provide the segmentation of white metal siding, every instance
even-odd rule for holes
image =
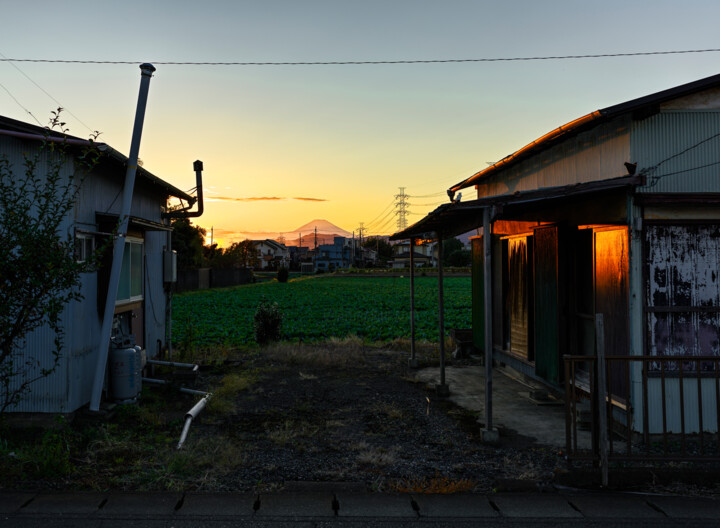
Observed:
[[[631,136],[631,149],[632,161],[638,163],[638,170],[647,170],[660,164],[655,170],[650,171],[647,185],[637,190],[644,193],[671,193],[720,192],[720,145],[720,111],[687,111],[661,113],[644,120],[633,122]]]
[[[487,180],[478,186],[478,197],[492,196],[539,189],[543,188],[570,185],[624,176],[628,173],[623,163],[630,161],[630,146],[629,119],[623,118],[602,125],[590,131],[575,136],[512,167]]]

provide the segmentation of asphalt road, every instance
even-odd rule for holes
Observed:
[[[558,526],[609,527],[720,526],[720,501],[708,498],[598,492],[571,490],[540,493],[457,494],[451,495],[376,494],[338,490],[284,492],[260,495],[225,493],[33,493],[0,491],[0,527],[46,528],[51,527],[145,527],[149,528],[230,527],[353,527],[368,526],[397,527]]]

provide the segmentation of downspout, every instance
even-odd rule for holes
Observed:
[[[129,219],[140,144],[150,82],[153,73],[156,69],[150,63],[140,64],[141,74],[141,80],[137,106],[130,151],[128,159],[117,236],[114,243],[112,264],[100,336],[98,355],[90,402],[90,410],[95,412],[99,410],[110,344],[111,331],[115,305],[119,283]]]

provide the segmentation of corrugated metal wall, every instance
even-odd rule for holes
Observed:
[[[81,292],[86,300],[72,303],[64,310],[62,321],[66,330],[65,344],[59,366],[55,373],[34,383],[31,393],[11,412],[45,412],[49,413],[72,412],[89,402],[97,359],[101,321],[97,306],[98,284],[96,272],[82,275]],[[164,343],[165,331],[165,300],[163,286],[162,252],[166,241],[165,232],[146,232],[145,249],[145,342],[152,356],[155,352],[158,338]],[[75,228],[91,231],[97,230],[96,213],[119,213],[123,178],[94,173],[85,179],[75,211],[62,226],[61,233],[74,236]],[[161,207],[165,197],[149,191],[136,181],[131,215],[161,223]],[[30,335],[23,353],[25,358],[43,356],[47,359],[41,366],[49,366],[50,353],[54,346],[54,333],[45,327],[37,330]],[[17,170],[22,170],[23,154],[37,147],[37,143],[21,141],[7,136],[0,136],[0,151],[11,159]],[[68,162],[68,174],[73,164]]]
[[[158,352],[158,341],[165,344],[165,325],[166,301],[163,278],[163,253],[167,240],[167,233],[159,231],[146,232],[145,243],[145,290],[144,299],[145,316],[144,320],[145,326],[145,347],[147,351],[148,357],[154,357]]]
[[[627,172],[624,163],[630,161],[630,118],[620,118],[574,137],[511,168],[501,172],[497,178],[491,178],[486,182],[478,186],[478,197],[509,194],[519,191],[528,191],[540,188],[561,186],[625,176]]]
[[[716,164],[720,159],[720,137],[713,137],[720,133],[720,111],[686,111],[661,113],[644,120],[634,122],[632,126],[631,141],[631,151],[632,161],[638,163],[638,170],[649,169],[667,160],[651,173],[646,186],[638,189],[641,193],[669,193],[720,192],[720,165]],[[695,148],[690,148],[710,138],[714,138],[701,144]]]

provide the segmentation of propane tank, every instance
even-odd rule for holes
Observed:
[[[110,352],[110,396],[116,403],[136,403],[142,388],[142,355],[140,347],[135,346],[133,336],[123,336],[122,339],[113,342]]]

